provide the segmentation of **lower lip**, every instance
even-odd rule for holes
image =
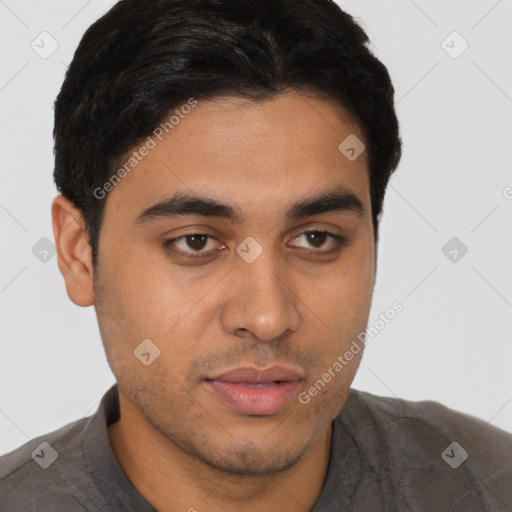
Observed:
[[[278,413],[288,404],[290,400],[297,392],[300,382],[298,381],[288,381],[275,384],[271,384],[257,387],[236,383],[220,381],[206,381],[207,386],[228,405],[241,414],[254,415],[269,415]]]

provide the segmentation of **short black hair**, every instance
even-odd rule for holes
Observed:
[[[389,177],[400,161],[402,146],[394,104],[394,90],[387,68],[370,52],[368,36],[356,21],[332,0],[121,0],[86,30],[74,55],[55,103],[54,148],[55,161],[54,178],[58,191],[81,212],[92,250],[92,264],[96,267],[99,235],[106,199],[95,194],[115,173],[121,157],[150,135],[172,110],[190,101],[232,95],[263,102],[289,90],[314,94],[318,97],[335,100],[346,109],[364,134],[369,161],[371,206],[375,240],[378,236],[378,222]]]

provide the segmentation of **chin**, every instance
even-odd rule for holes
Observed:
[[[277,474],[294,466],[302,457],[309,448],[309,446],[297,447],[292,447],[285,451],[277,452],[274,447],[269,447],[265,450],[262,450],[250,442],[242,446],[233,446],[228,449],[213,453],[196,452],[195,456],[203,462],[215,470],[233,475],[246,476],[260,476]]]

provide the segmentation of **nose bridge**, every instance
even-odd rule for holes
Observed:
[[[241,329],[249,331],[262,341],[267,341],[280,336],[289,330],[293,331],[297,330],[299,317],[296,309],[295,296],[286,280],[279,255],[275,253],[270,249],[266,249],[251,263],[238,256],[234,263],[235,267],[231,273],[232,281],[230,300],[225,306],[223,314],[223,320],[225,329],[232,334],[239,334]]]

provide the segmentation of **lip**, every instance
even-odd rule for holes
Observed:
[[[299,372],[279,366],[274,366],[264,369],[260,369],[253,367],[241,367],[223,373],[215,377],[210,378],[206,380],[229,382],[236,383],[244,382],[257,383],[280,381],[297,381],[302,380],[302,376]]]
[[[206,387],[211,391],[227,405],[239,413],[247,415],[273,415],[284,409],[295,395],[304,377],[297,371],[278,366],[274,366],[266,369],[260,369],[252,367],[237,368],[205,380]]]

